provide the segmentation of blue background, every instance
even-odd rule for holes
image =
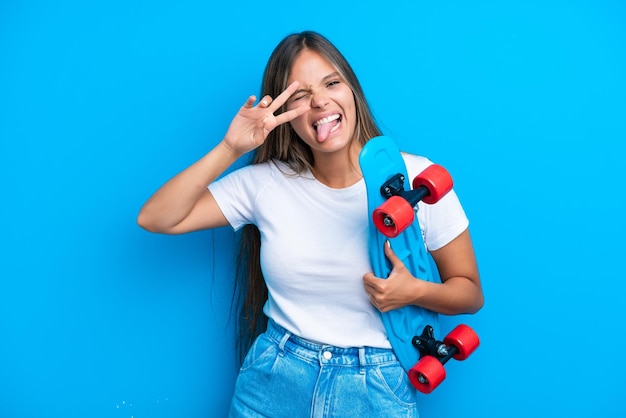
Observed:
[[[396,139],[405,150],[427,156],[450,170],[470,219],[486,295],[486,307],[475,316],[443,319],[445,329],[465,321],[480,333],[482,345],[467,362],[449,364],[447,380],[433,394],[420,396],[422,417],[623,416],[624,332],[624,196],[626,129],[626,5],[619,1],[467,1],[364,3],[239,2],[110,0],[105,2],[4,0],[0,5],[0,209],[2,245],[0,267],[0,416],[10,418],[84,417],[222,417],[226,412],[235,376],[230,306],[235,235],[226,228],[174,237],[149,234],[136,227],[135,218],[141,205],[160,184],[207,152],[222,137],[232,116],[248,95],[258,93],[264,63],[278,40],[292,31],[315,29],[333,40],[353,64],[385,134]]]

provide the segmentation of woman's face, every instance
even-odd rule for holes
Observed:
[[[349,148],[354,136],[356,124],[356,111],[355,102],[352,90],[345,80],[341,77],[334,66],[319,53],[306,49],[301,52],[294,62],[288,82],[299,81],[300,87],[287,102],[287,109],[293,109],[300,106],[310,106],[310,110],[299,117],[290,122],[294,130],[303,141],[310,146],[314,154],[335,152]]]

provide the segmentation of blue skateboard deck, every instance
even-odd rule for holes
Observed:
[[[393,250],[415,277],[422,280],[435,281],[435,276],[423,239],[416,213],[413,223],[395,238],[388,238],[377,230],[371,215],[386,199],[379,189],[388,179],[396,174],[404,174],[405,191],[411,189],[407,170],[400,151],[394,141],[390,137],[378,136],[367,142],[360,153],[359,162],[366,185],[369,217],[369,253],[373,271],[377,277],[387,278],[391,270],[391,265],[384,254],[384,244],[389,241]],[[381,314],[392,347],[402,366],[407,372],[416,364],[420,357],[420,353],[412,344],[413,337],[421,334],[427,324],[438,328],[438,313],[411,305]]]

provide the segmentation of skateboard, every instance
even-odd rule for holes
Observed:
[[[417,204],[420,200],[428,204],[434,204],[452,189],[452,180],[445,168],[434,164],[428,167],[414,179],[410,188],[408,175],[404,160],[394,141],[390,137],[380,136],[372,139],[365,144],[359,156],[359,162],[366,185],[368,210],[372,215],[369,221],[369,253],[373,271],[377,277],[387,278],[391,270],[391,265],[384,254],[384,246],[388,240],[395,253],[416,278],[433,282],[439,280],[433,269],[416,214]],[[449,359],[463,360],[477,348],[479,341],[473,330],[466,325],[459,325],[441,341],[436,340],[434,330],[438,323],[438,313],[412,305],[380,314],[394,351],[414,387],[421,392],[430,393],[446,378],[443,366]]]

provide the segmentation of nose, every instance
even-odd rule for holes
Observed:
[[[329,99],[327,95],[320,91],[313,93],[311,99],[311,107],[314,108],[324,108],[329,103]]]

